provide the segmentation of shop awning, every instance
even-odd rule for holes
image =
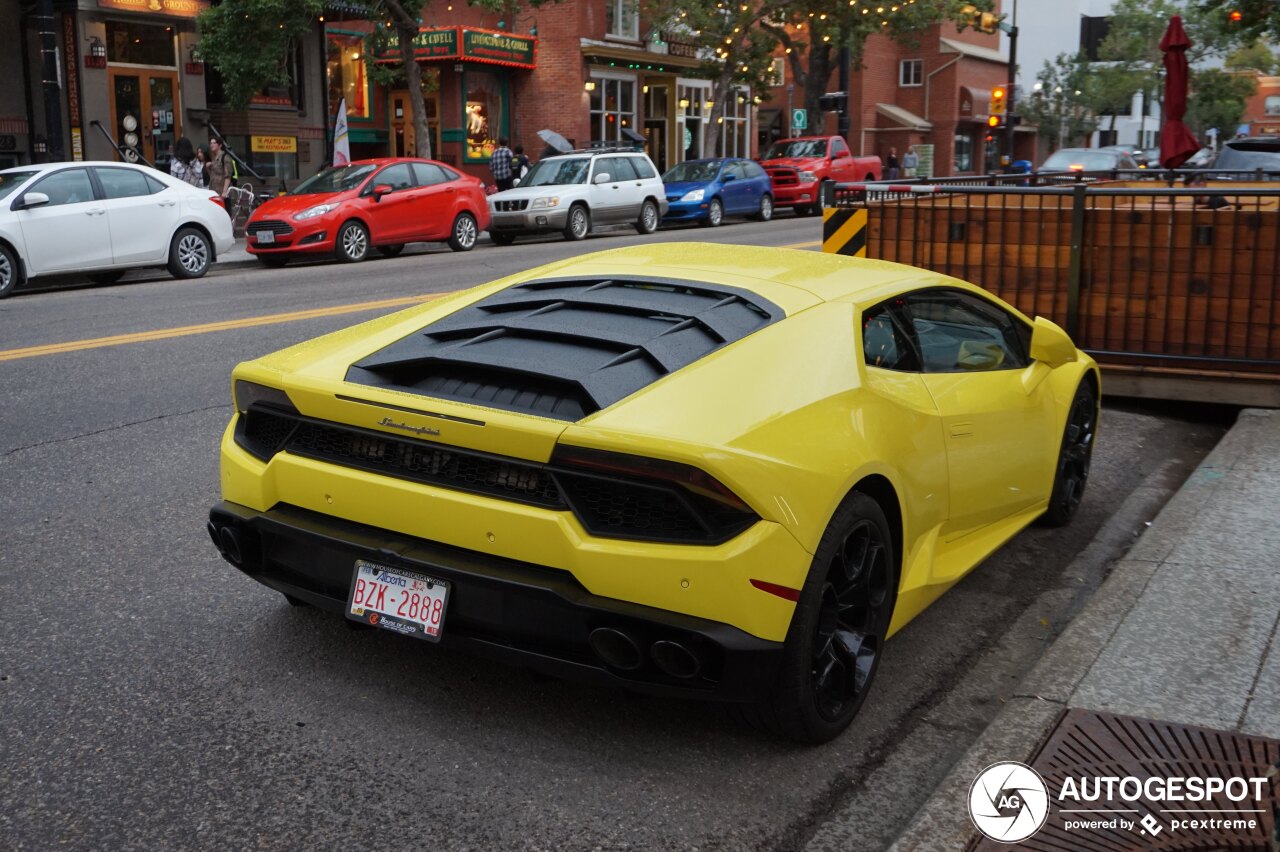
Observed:
[[[960,86],[959,115],[962,119],[971,119],[985,123],[989,115],[991,96],[991,90],[967,86]]]
[[[615,67],[619,69],[658,71],[679,71],[701,67],[702,62],[695,57],[681,56],[590,39],[582,38],[580,42],[582,53],[588,63]]]
[[[462,61],[486,63],[518,68],[533,69],[537,67],[537,37],[466,27],[444,27],[440,28],[422,28],[414,40],[414,57],[419,61]],[[398,39],[393,32],[388,42],[387,48],[378,54],[377,62],[384,63],[398,60],[400,53]]]
[[[924,131],[932,129],[932,124],[928,121],[903,108],[891,104],[876,103],[876,113],[903,127],[916,130]]]

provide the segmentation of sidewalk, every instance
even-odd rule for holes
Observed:
[[[1280,454],[1280,411],[1244,410],[1235,425],[1173,497],[1020,686],[1015,695],[915,815],[892,848],[898,850],[961,850],[978,835],[968,809],[970,787],[983,769],[1002,760],[1029,763],[1060,720],[1085,717],[1090,711],[1178,723],[1280,741]],[[1149,836],[1138,826],[1125,833],[1112,827],[1106,848],[1157,848],[1154,844],[1191,839],[1177,832],[1171,812],[1149,803],[1136,814],[1165,815]],[[1227,764],[1214,744],[1232,743],[1228,734],[1190,732],[1195,759],[1163,760],[1186,775]],[[1100,768],[1118,766],[1120,756],[1097,746],[1104,738],[1075,742],[1074,749],[1088,757],[1078,765],[1104,775]],[[1280,808],[1276,798],[1280,779],[1273,773],[1270,787],[1271,807],[1278,810],[1263,822],[1274,832]],[[1058,837],[1062,838],[1059,801],[1051,801],[1042,844],[1057,819]],[[1253,747],[1269,763],[1280,759],[1280,742]],[[1138,774],[1157,776],[1161,759],[1149,760]],[[1034,836],[1017,848],[1040,848]],[[1073,846],[1099,838],[1075,835]],[[1086,803],[1080,807],[1121,807],[1110,803]],[[1280,837],[1254,848],[1275,849]],[[1139,724],[1124,720],[1107,731]],[[1049,745],[1062,745],[1056,731]],[[1213,805],[1198,804],[1200,816]]]
[[[231,249],[220,253],[217,258],[215,266],[223,266],[256,263],[256,259],[245,250],[245,239],[237,236],[235,244]]]

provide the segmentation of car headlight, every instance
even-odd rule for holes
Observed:
[[[805,183],[813,182],[817,180],[817,176],[813,172],[807,171],[799,171],[798,180]]]
[[[705,194],[705,189],[700,188],[686,193],[680,198],[680,202],[690,202],[703,201]]]
[[[530,206],[535,209],[540,208],[553,208],[559,205],[559,198],[556,196],[534,198]]]
[[[334,202],[316,205],[296,214],[292,218],[296,221],[305,221],[325,214],[337,208],[339,205]]]

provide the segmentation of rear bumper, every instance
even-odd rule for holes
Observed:
[[[417,571],[447,580],[451,586],[442,644],[521,665],[556,676],[626,688],[652,694],[743,702],[757,699],[773,687],[784,645],[755,637],[726,624],[591,594],[567,572],[410,537],[284,504],[262,513],[234,503],[221,502],[210,511],[210,531],[227,561],[262,584],[334,613],[345,613],[356,559]],[[635,643],[637,665],[630,669],[607,664],[592,648],[591,633],[601,629],[618,631]],[[678,677],[664,671],[655,663],[654,644],[671,641],[689,650],[698,663],[696,675]],[[225,545],[228,535],[235,538],[240,554],[231,553]]]

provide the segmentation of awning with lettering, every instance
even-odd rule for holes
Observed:
[[[465,27],[446,27],[442,28],[422,28],[414,41],[414,56],[419,61],[439,61],[458,60],[529,69],[537,68],[537,37],[518,35],[505,32]],[[401,55],[398,40],[393,32],[386,49],[378,53],[377,62],[382,63],[397,61]]]

